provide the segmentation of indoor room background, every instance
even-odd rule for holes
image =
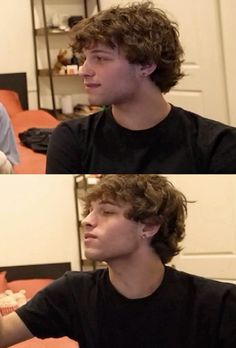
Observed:
[[[1,223],[0,236],[0,267],[20,265],[65,262],[71,262],[73,271],[79,269],[80,259],[78,243],[78,236],[74,190],[74,177],[70,175],[56,175],[46,176],[34,175],[9,176],[1,176],[0,185],[1,198],[0,203],[0,219]],[[188,203],[188,215],[186,227],[186,238],[182,244],[184,248],[180,256],[177,257],[170,263],[178,269],[216,279],[236,282],[236,176],[218,175],[168,175],[169,180],[181,191],[185,194],[188,200],[196,203]]]
[[[168,11],[170,15],[179,22],[181,39],[186,53],[185,57],[184,70],[187,75],[176,88],[167,95],[168,100],[185,108],[211,118],[236,126],[236,100],[234,96],[234,77],[236,73],[236,62],[234,58],[236,49],[234,34],[236,10],[236,2],[232,0],[201,0],[197,1],[179,0],[154,0],[155,4]],[[0,7],[1,11],[0,34],[1,53],[0,58],[0,73],[27,72],[29,103],[30,108],[37,108],[35,68],[30,0],[9,0],[1,2]],[[86,103],[86,97],[79,77],[75,82],[78,87],[78,97],[80,102]],[[78,0],[45,0],[52,5],[59,4],[65,10],[65,4],[78,3]],[[100,0],[102,10],[116,3],[125,3],[128,1],[108,0]],[[95,0],[87,0],[90,15],[96,11]],[[83,8],[81,3],[81,12],[83,15]]]
[[[0,219],[1,223],[0,234],[0,266],[53,263],[64,262],[71,262],[72,269],[78,269],[79,262],[74,193],[72,176],[62,176],[22,175],[20,176],[2,175],[0,179],[0,190],[1,194],[0,205]]]

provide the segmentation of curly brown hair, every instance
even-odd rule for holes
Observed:
[[[178,254],[181,250],[179,243],[185,237],[185,220],[187,213],[187,198],[170,183],[167,178],[159,175],[149,174],[108,174],[102,176],[98,184],[89,190],[85,198],[85,207],[84,216],[88,214],[92,202],[105,199],[110,199],[116,202],[123,202],[128,203],[132,206],[125,215],[127,218],[135,221],[146,222],[160,225],[159,231],[151,238],[151,245],[164,264],[170,261],[172,257]]]
[[[112,48],[118,47],[123,51],[128,61],[132,64],[145,64],[154,63],[158,66],[150,76],[151,80],[160,88],[161,92],[165,93],[169,91],[184,75],[180,68],[183,61],[183,49],[179,40],[179,35],[178,26],[176,22],[170,20],[163,10],[155,8],[152,2],[148,1],[140,3],[134,3],[126,7],[116,6],[100,12],[89,18],[85,18],[72,28],[72,46],[74,51],[82,52],[83,48],[89,48],[98,43],[103,44]]]

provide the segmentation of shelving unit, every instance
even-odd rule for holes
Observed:
[[[53,64],[52,49],[52,44],[59,39],[68,41],[67,48],[69,47],[69,41],[68,30],[60,30],[59,27],[49,27],[49,18],[48,9],[51,8],[57,4],[63,9],[67,7],[69,10],[71,3],[73,7],[78,6],[78,12],[69,14],[69,16],[76,15],[82,15],[83,17],[88,17],[88,0],[46,0],[31,0],[31,8],[34,46],[35,66],[38,108],[46,109],[56,117],[58,116],[59,109],[57,105],[56,98],[55,88],[59,80],[65,79],[67,85],[74,79],[79,79],[77,75],[64,75],[54,74],[53,67],[56,60],[54,56],[55,61]],[[46,101],[42,102],[42,93],[46,88],[42,88],[41,83],[43,78],[48,78],[47,82],[49,91],[49,96],[45,96]],[[46,58],[43,63],[40,60],[40,47],[42,55],[42,47]],[[100,0],[94,0],[97,11],[100,11]],[[62,48],[58,47],[58,52]],[[81,7],[83,12],[82,14],[81,13]]]
[[[94,262],[87,259],[86,258],[84,254],[83,245],[83,234],[81,228],[81,222],[83,215],[83,200],[82,200],[88,189],[90,187],[97,183],[98,179],[95,177],[88,175],[76,175],[74,178],[74,187],[76,214],[77,229],[78,237],[78,246],[80,258],[79,259],[79,266],[81,271],[94,270],[98,268],[102,268],[106,267],[106,264],[102,262]]]

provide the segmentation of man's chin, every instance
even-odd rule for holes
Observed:
[[[86,259],[87,259],[93,262],[102,262],[103,260],[99,256],[88,252],[87,254],[85,251],[85,255]]]
[[[98,106],[100,106],[107,105],[106,101],[102,98],[97,97],[92,95],[88,95],[88,99],[89,105]]]

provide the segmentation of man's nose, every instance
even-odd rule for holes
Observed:
[[[95,73],[91,66],[89,64],[87,60],[81,65],[80,64],[78,75],[79,73],[79,76],[84,78],[85,77],[90,77],[95,75]]]
[[[81,225],[83,229],[87,230],[94,227],[95,225],[96,227],[96,218],[94,214],[92,213],[94,212],[90,212],[81,222]]]

